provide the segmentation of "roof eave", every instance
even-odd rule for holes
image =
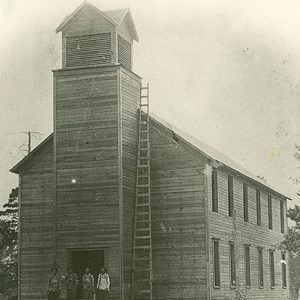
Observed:
[[[12,168],[9,171],[16,174],[20,174],[20,171],[25,162],[26,162],[36,154],[38,150],[42,148],[53,136],[53,134],[52,132],[49,136],[36,147],[27,155]]]
[[[225,163],[214,158],[210,155],[204,151],[200,149],[192,143],[180,135],[175,132],[173,133],[175,133],[177,138],[178,138],[192,148],[204,156],[210,161],[214,161],[219,163],[227,169],[242,176],[252,182],[254,182],[259,185],[264,187],[264,188],[273,192],[280,197],[286,199],[291,200],[293,199],[289,197],[269,186],[260,182],[261,181],[256,180],[237,170],[229,166]],[[172,132],[172,130],[163,124],[158,120],[155,118],[150,116],[150,119],[161,126],[162,126],[169,131]]]
[[[56,33],[58,33],[64,29],[80,11],[83,7],[87,5],[88,6],[94,10],[114,25],[118,25],[116,22],[96,7],[86,0],[84,0],[78,8],[64,20],[62,22],[58,27],[56,30]]]

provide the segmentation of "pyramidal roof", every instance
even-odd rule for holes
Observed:
[[[133,20],[132,15],[129,8],[115,9],[117,10],[102,11],[100,10],[89,2],[88,1],[84,1],[81,5],[70,14],[65,17],[56,30],[57,33],[63,30],[67,27],[66,26],[70,24],[74,18],[76,18],[81,11],[88,7],[92,9],[107,20],[117,27],[123,23],[123,22],[127,22],[128,27],[134,40],[139,41],[138,35]]]

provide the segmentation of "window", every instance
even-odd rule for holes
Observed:
[[[261,203],[260,194],[260,190],[257,189],[256,192],[256,203],[257,219],[257,225],[260,226],[261,226]]]
[[[233,217],[234,206],[233,193],[233,177],[229,175],[228,176],[228,213],[230,217]]]
[[[273,229],[273,225],[272,210],[272,199],[271,195],[268,195],[268,219],[269,229],[273,230],[271,229]]]
[[[230,262],[230,270],[231,286],[236,286],[236,272],[235,255],[235,247],[233,242],[229,242],[229,246],[230,258],[229,256]]]
[[[285,224],[284,209],[284,202],[282,201],[280,201],[280,215],[281,229],[281,233],[284,233],[285,231]]]
[[[218,187],[217,174],[217,170],[214,168],[213,167],[212,174],[212,211],[217,212],[218,212]]]
[[[281,255],[281,260],[282,276],[282,287],[285,288],[287,287],[287,280],[286,273],[287,275],[286,266],[286,255],[287,254],[283,253]]]
[[[244,251],[245,253],[245,282],[247,287],[250,287],[251,285],[251,279],[250,262],[250,247],[249,245],[245,245]]]
[[[219,249],[219,240],[215,239],[213,239],[213,251],[214,275],[214,287],[220,287],[220,266]]]
[[[248,222],[249,221],[248,206],[248,185],[245,183],[243,183],[243,201],[244,217],[244,221]]]
[[[269,258],[270,274],[270,284],[271,288],[275,288],[275,267],[274,256],[274,252],[273,250],[269,250]]]
[[[259,286],[261,289],[264,285],[264,281],[263,266],[263,250],[262,248],[258,248],[258,274]]]

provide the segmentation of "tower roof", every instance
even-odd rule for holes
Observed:
[[[84,1],[74,12],[66,16],[60,24],[56,30],[57,33],[64,30],[80,13],[80,12],[88,7],[93,10],[101,16],[103,17],[113,25],[116,27],[120,26],[123,22],[126,22],[129,29],[131,35],[134,40],[139,41],[139,40],[135,25],[133,21],[132,15],[129,8],[126,8],[106,11],[102,11],[100,10],[89,2],[88,1]]]

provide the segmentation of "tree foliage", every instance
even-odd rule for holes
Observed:
[[[287,217],[293,222],[292,226],[289,227],[287,234],[285,234],[283,242],[279,245],[280,250],[290,251],[295,255],[300,256],[300,207],[296,204],[294,208],[289,208],[287,212]],[[300,162],[300,146],[296,144],[295,149],[296,147],[296,151],[294,154],[294,156],[297,162]],[[295,184],[299,184],[300,182],[300,176],[296,177],[298,178],[294,178],[290,177],[290,181],[291,179]],[[298,192],[298,196],[300,196],[300,192]],[[300,169],[300,167],[297,168]]]
[[[0,211],[0,293],[6,293],[10,290],[16,290],[17,286],[17,276],[18,278],[17,269],[18,239],[18,188],[13,188],[9,196],[8,202],[3,206],[3,210]]]
[[[289,227],[287,234],[284,235],[284,239],[282,243],[280,244],[280,248],[281,250],[290,251],[299,256],[300,256],[300,207],[296,205],[294,208],[292,208],[288,209],[287,216],[294,222],[293,226]]]

